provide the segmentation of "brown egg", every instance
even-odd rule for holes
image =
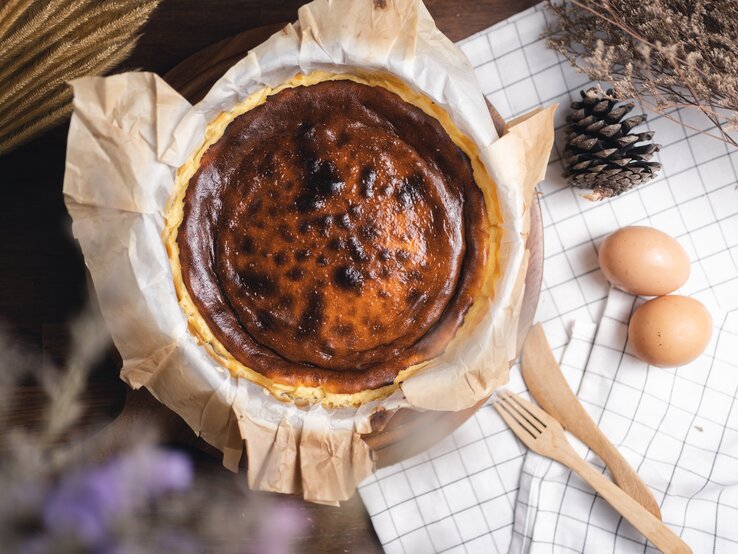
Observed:
[[[628,330],[628,339],[633,352],[641,359],[649,364],[661,367],[674,367],[687,364],[699,356],[707,346],[712,333],[712,321],[709,313],[702,303],[692,298],[675,295],[669,295],[650,300],[638,308],[631,318]]]
[[[660,296],[673,292],[685,283],[690,274],[690,263],[686,252],[677,241],[665,233],[654,228],[641,226],[623,227],[605,238],[600,247],[599,256],[600,267],[604,275],[614,286],[632,294],[647,296]]]

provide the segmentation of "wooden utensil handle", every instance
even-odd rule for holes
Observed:
[[[602,438],[598,437],[593,441],[592,449],[598,457],[604,461],[616,484],[621,488],[625,488],[636,491],[640,488],[645,486],[633,469],[617,448],[608,440],[603,436]],[[655,502],[647,488],[647,494],[643,495],[651,502]],[[648,508],[641,500],[641,504]],[[633,493],[630,495],[637,498]],[[652,514],[654,510],[649,510]]]
[[[594,422],[582,408],[583,414],[579,423],[572,428],[568,424],[564,426],[591,448],[600,459],[604,461],[612,476],[614,482],[643,506],[652,514],[659,519],[661,519],[660,509],[652,493],[616,447],[601,433]]]
[[[578,474],[617,511],[658,548],[664,553],[687,554],[692,552],[688,545],[662,522],[654,516],[640,504],[579,456],[570,448],[561,450],[562,454],[558,460]]]
[[[657,518],[662,519],[659,506],[650,490],[624,458],[603,433],[579,401],[571,389],[554,357],[542,327],[538,323],[530,331],[524,343],[522,363],[522,373],[527,386],[538,403],[564,427],[589,447],[605,462],[618,486],[635,499]]]

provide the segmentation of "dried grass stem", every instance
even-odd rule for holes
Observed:
[[[67,82],[77,77],[104,73],[117,65],[129,55],[137,43],[140,29],[161,0],[114,0],[103,2],[92,0],[8,0],[0,9],[0,80],[3,84],[0,94],[0,155],[15,147],[55,124],[70,113],[71,92]]]

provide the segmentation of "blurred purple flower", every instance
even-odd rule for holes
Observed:
[[[96,467],[76,471],[63,476],[59,486],[51,491],[44,505],[42,517],[46,528],[51,531],[71,534],[87,546],[99,545],[108,536],[116,519],[132,515],[134,511],[167,492],[185,490],[191,486],[193,479],[192,462],[185,454],[158,447],[151,446],[139,448]]]
[[[304,508],[298,503],[286,498],[281,498],[277,501],[267,504],[261,516],[256,537],[255,544],[251,549],[254,554],[291,554],[295,552],[296,542],[308,529],[309,523]]]

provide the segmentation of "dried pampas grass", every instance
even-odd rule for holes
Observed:
[[[733,0],[548,0],[547,5],[554,20],[544,34],[550,47],[562,54],[575,68],[593,80],[610,83],[618,98],[636,98],[645,106],[693,130],[700,131],[738,148],[738,2]],[[686,123],[680,114],[674,109],[687,108],[699,111],[714,128],[704,132],[702,123],[695,127]]]
[[[23,143],[61,120],[71,112],[71,88],[65,83],[77,77],[105,73],[126,58],[134,48],[139,37],[138,32],[158,4],[160,0],[110,0],[101,2],[94,0],[7,0],[0,8],[0,117],[0,155]]]

